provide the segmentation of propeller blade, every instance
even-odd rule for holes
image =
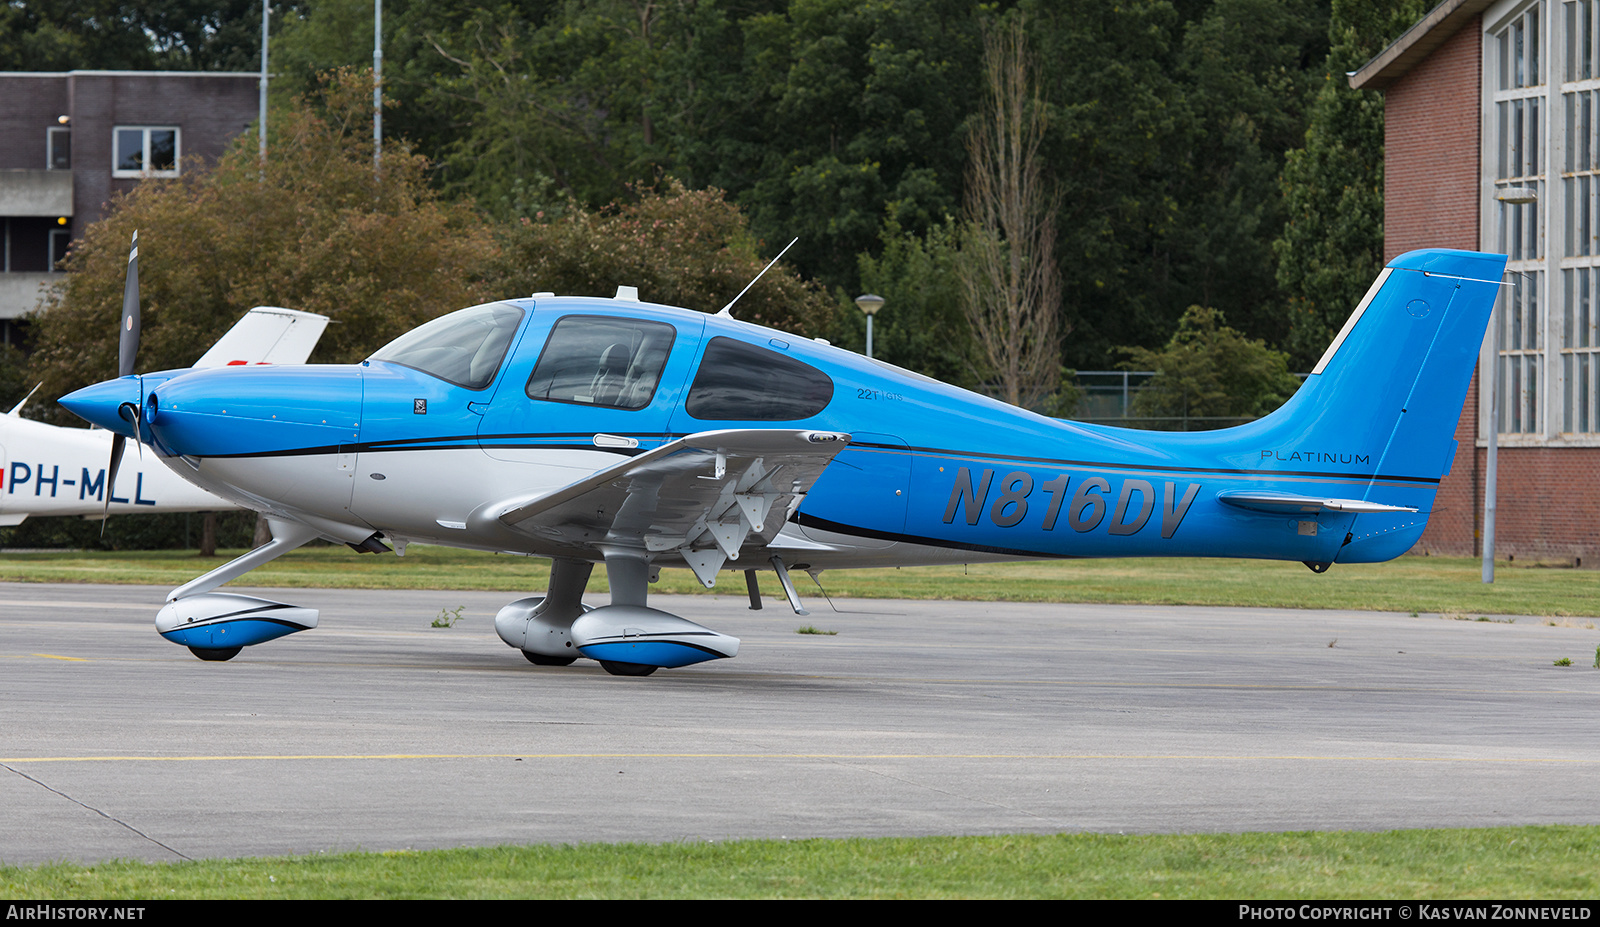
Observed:
[[[114,492],[115,479],[125,450],[126,437],[120,434],[113,435],[110,460],[108,466],[105,487],[105,497],[103,509],[101,538],[103,538],[109,514],[109,505]]]
[[[138,272],[138,234],[136,229],[132,236],[126,276],[119,334],[119,377],[127,377],[134,373],[140,337],[140,306]],[[109,505],[114,492],[115,481],[125,449],[127,437],[117,433],[113,438],[110,460],[107,471],[101,535],[103,539],[109,516]],[[137,434],[138,422],[138,409],[133,407],[131,419],[128,408],[119,408],[118,415],[133,422]]]
[[[138,267],[138,234],[136,229],[133,234],[128,263],[119,336],[119,377],[125,377],[134,373],[136,355],[140,338],[140,309]]]

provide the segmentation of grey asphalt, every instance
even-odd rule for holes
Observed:
[[[1592,668],[1600,631],[1521,617],[1511,624],[1365,612],[841,600],[837,614],[818,596],[803,620],[775,602],[753,613],[742,596],[652,598],[652,604],[743,638],[740,657],[638,679],[611,677],[588,660],[567,668],[533,667],[495,637],[491,617],[514,593],[257,590],[256,594],[322,609],[322,627],[248,650],[230,663],[206,664],[159,638],[151,627],[165,588],[0,583],[0,862],[191,858],[541,842],[661,841],[944,834],[1365,829],[1600,822],[1600,671]],[[462,622],[449,630],[428,627],[441,610],[464,606]],[[838,634],[798,635],[806,623]]]

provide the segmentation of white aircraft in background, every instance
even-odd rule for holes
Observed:
[[[152,455],[145,461],[136,459],[109,486],[106,476],[114,435],[107,430],[60,427],[21,418],[20,411],[26,398],[0,419],[0,526],[15,526],[31,516],[79,516],[99,518],[105,515],[228,510],[236,507],[175,474]],[[275,307],[257,307],[250,310],[194,364],[194,368],[304,364],[329,322],[327,316]]]

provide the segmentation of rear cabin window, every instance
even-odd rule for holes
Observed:
[[[703,420],[756,421],[787,421],[808,418],[822,411],[833,397],[833,383],[827,375],[811,366],[780,353],[723,337],[715,337],[709,343],[685,404],[685,409],[690,416]]]
[[[369,360],[384,361],[405,366],[473,390],[483,390],[491,384],[523,318],[523,310],[507,304],[488,304],[457,311],[433,320],[396,339],[372,355]]]
[[[527,395],[533,399],[639,411],[650,405],[675,338],[675,327],[663,323],[608,317],[570,316],[557,321],[526,388]]]

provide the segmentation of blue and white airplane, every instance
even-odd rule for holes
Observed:
[[[1452,438],[1507,259],[1500,255],[1434,250],[1403,254],[1384,269],[1301,389],[1278,411],[1241,427],[1198,433],[1147,432],[1053,420],[825,344],[722,316],[644,303],[625,287],[614,300],[537,295],[464,309],[418,327],[357,365],[174,371],[126,376],[77,391],[61,402],[83,418],[145,443],[186,479],[269,518],[275,540],[171,592],[157,631],[206,659],[228,659],[244,647],[316,625],[316,610],[212,590],[317,537],[375,552],[416,542],[534,555],[554,560],[547,596],[515,600],[496,616],[498,634],[535,664],[566,665],[583,656],[622,676],[736,655],[739,640],[646,605],[648,586],[660,568],[688,568],[709,588],[725,570],[744,571],[756,607],[756,571],[774,571],[794,609],[803,614],[789,571],[1069,557],[1196,556],[1300,560],[1319,573],[1333,564],[1391,560],[1418,541],[1456,445]],[[581,596],[595,564],[606,567],[612,601],[591,610]]]

